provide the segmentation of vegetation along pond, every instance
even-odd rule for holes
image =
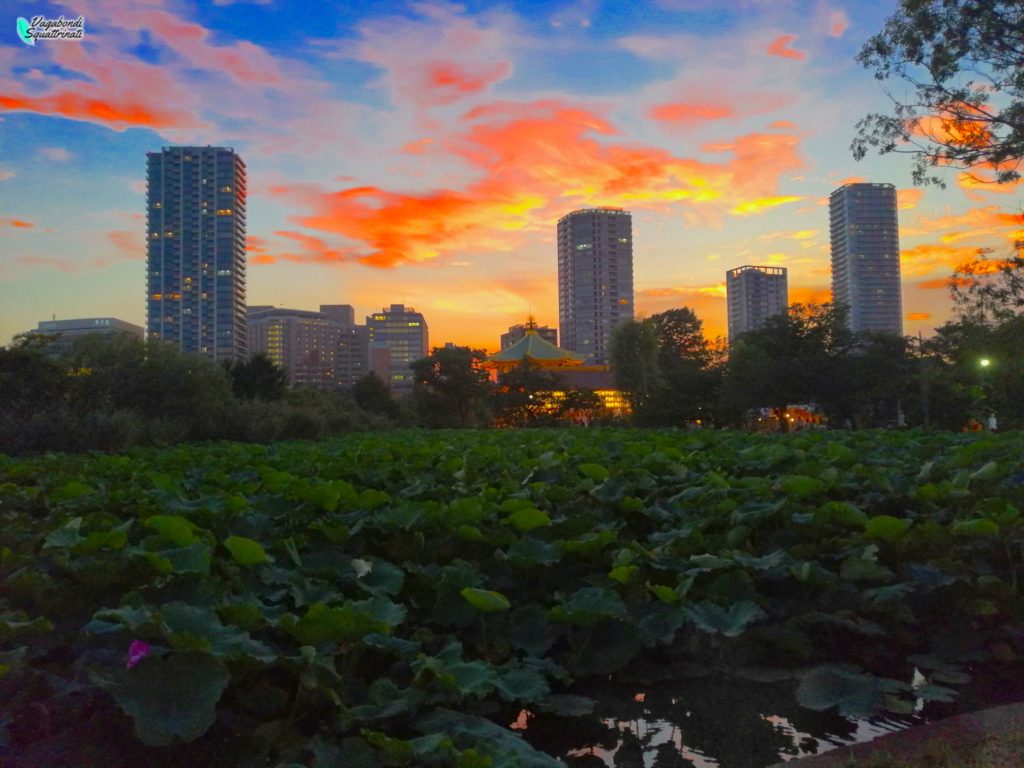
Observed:
[[[1024,435],[878,432],[753,435],[734,433],[582,429],[460,432],[391,431],[315,443],[193,445],[116,455],[57,455],[0,459],[0,758],[3,766],[372,766],[534,767],[555,766],[757,766],[943,713],[970,680],[1020,677],[1024,482]]]

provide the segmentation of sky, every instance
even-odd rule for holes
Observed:
[[[893,154],[854,162],[849,149],[857,120],[892,103],[885,89],[854,60],[860,47],[896,9],[896,0],[604,0],[488,2],[355,2],[75,0],[66,4],[3,1],[0,40],[0,344],[50,318],[113,317],[145,325],[145,158],[166,145],[232,146],[248,164],[248,303],[314,310],[321,304],[352,303],[358,318],[396,302],[424,313],[432,346],[452,342],[496,351],[500,334],[532,313],[541,325],[558,326],[556,223],[568,211],[614,205],[633,213],[635,304],[639,317],[687,305],[703,319],[709,337],[725,333],[725,271],[747,263],[788,267],[791,302],[829,300],[828,198],[834,188],[854,180],[892,183],[898,188],[905,334],[928,333],[952,313],[946,278],[984,246],[1004,253],[1021,230],[1022,190],[979,184],[953,168],[945,170],[946,189],[912,187],[909,158]],[[30,48],[16,36],[17,16],[84,17],[83,40],[39,40]],[[895,97],[908,95],[903,83],[889,83]]]

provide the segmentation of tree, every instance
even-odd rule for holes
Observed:
[[[780,413],[787,405],[799,403],[816,403],[825,407],[835,419],[849,418],[850,373],[849,360],[856,338],[846,325],[846,314],[844,308],[826,304],[791,305],[786,314],[770,317],[762,328],[741,335],[733,345],[724,376],[722,405],[737,421],[749,408],[770,407]]]
[[[653,315],[650,319],[657,334],[659,346],[659,359],[663,366],[673,364],[679,361],[693,362],[703,366],[709,361],[711,356],[709,344],[703,333],[703,323],[690,307],[682,307]]]
[[[907,338],[890,333],[880,332],[863,332],[858,335],[858,343],[849,360],[849,412],[854,423],[862,427],[883,427],[898,423],[899,415],[907,416],[911,390],[919,381]]]
[[[950,280],[951,293],[958,317],[962,320],[984,325],[994,325],[1024,314],[1024,258],[1020,254],[1004,259],[992,258],[989,249],[982,249],[975,260],[957,267]]]
[[[486,357],[486,351],[464,347],[445,347],[434,349],[428,357],[415,361],[411,365],[414,375],[413,402],[420,424],[433,427],[469,427],[484,423],[486,419],[483,409],[489,390],[488,372],[478,367],[476,363]]]
[[[651,397],[661,385],[662,379],[659,363],[659,341],[657,329],[651,318],[619,325],[613,332],[610,347],[611,368],[617,385],[624,392],[628,393],[634,413],[640,413]]]
[[[1020,178],[1019,167],[1024,151],[1024,2],[1020,0],[901,0],[900,10],[887,20],[883,31],[869,39],[858,55],[858,61],[881,81],[897,77],[912,87],[913,97],[898,98],[890,93],[894,105],[892,114],[869,114],[857,123],[858,134],[851,146],[855,158],[862,159],[871,147],[882,153],[910,153],[914,158],[913,178],[916,184],[944,184],[931,170],[942,165],[965,169],[983,168],[993,174],[987,178],[1003,184]]]
[[[371,371],[354,383],[352,393],[358,407],[367,413],[385,416],[395,420],[399,414],[399,408],[382,378],[375,372]]]
[[[232,386],[235,396],[241,399],[273,401],[282,399],[287,389],[288,375],[263,353],[258,353],[245,362],[236,362],[227,366],[232,382]]]
[[[713,417],[719,395],[721,379],[721,366],[715,364],[716,356],[712,345],[703,334],[703,323],[693,310],[686,306],[654,315],[650,318],[658,337],[658,365],[661,376],[660,385],[647,403],[645,414],[641,414],[641,422],[663,425],[680,426],[697,421],[704,422]]]
[[[521,427],[552,423],[560,405],[555,400],[553,394],[560,386],[556,375],[539,367],[533,363],[525,360],[518,365],[501,373],[491,397],[491,401],[496,421],[499,426]]]

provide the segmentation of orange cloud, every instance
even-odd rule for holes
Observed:
[[[691,308],[703,322],[704,336],[709,339],[727,335],[727,313],[724,283],[715,285],[654,288],[637,291],[635,297],[638,317],[645,317],[672,309],[687,307]]]
[[[293,240],[301,245],[303,249],[301,252],[280,254],[280,258],[287,261],[323,263],[344,262],[350,260],[354,254],[353,249],[338,249],[330,247],[324,240],[304,233],[278,230],[273,233],[278,236]],[[264,259],[258,263],[273,263]]]
[[[759,242],[772,241],[782,239],[787,239],[797,241],[807,241],[818,235],[820,231],[813,229],[805,229],[803,230],[771,232],[756,236],[755,240]]]
[[[35,224],[31,222],[14,218],[9,218],[5,219],[0,219],[0,228],[5,226],[15,228],[34,228]]]
[[[849,27],[849,20],[846,13],[841,10],[831,12],[829,24],[829,35],[837,38],[842,36]]]
[[[129,98],[119,103],[101,98],[89,98],[78,92],[68,91],[41,97],[31,97],[14,94],[0,94],[0,108],[12,111],[27,111],[47,115],[58,115],[69,118],[101,123],[120,131],[135,126],[155,128],[181,127],[191,124],[191,119],[186,113],[151,109]]]
[[[964,274],[975,275],[988,275],[995,274],[1005,269],[1012,269],[1016,266],[1015,263],[1007,260],[993,259],[974,259],[957,266],[957,271]]]
[[[910,188],[906,189],[897,189],[897,196],[898,208],[901,210],[909,210],[915,208],[924,195],[924,191],[916,188]]]
[[[955,246],[931,243],[901,250],[901,272],[904,277],[926,276],[939,268],[951,272],[959,265],[972,260],[976,257],[978,249],[973,247],[965,246]]]
[[[797,60],[802,60],[806,59],[806,53],[792,48],[788,46],[797,39],[798,35],[786,34],[777,38],[768,46],[767,51],[769,55]]]
[[[987,198],[976,193],[980,192],[1002,194],[1010,194],[1016,192],[1019,185],[1024,183],[1024,179],[1019,179],[1013,182],[1000,184],[995,182],[995,177],[982,171],[976,169],[971,172],[962,172],[957,175],[957,184],[967,195],[971,199],[975,201],[983,201]]]
[[[790,304],[820,304],[830,302],[832,299],[831,288],[826,286],[801,286],[803,287],[790,286],[788,290]]]
[[[1014,213],[1008,213],[996,205],[972,208],[961,214],[932,217],[919,217],[914,226],[906,226],[900,232],[909,236],[954,230],[939,237],[943,243],[950,243],[968,239],[974,239],[992,235],[1000,235],[1016,240],[1020,235],[1020,228],[1024,226],[1024,216]]]
[[[480,172],[479,178],[462,188],[441,188],[418,193],[394,192],[372,186],[354,187],[327,194],[314,185],[277,185],[269,193],[297,202],[309,212],[290,219],[309,230],[339,234],[366,247],[344,251],[342,260],[353,258],[371,266],[390,267],[403,263],[425,263],[457,251],[511,251],[527,233],[550,232],[554,221],[570,209],[591,205],[607,205],[637,209],[666,210],[668,206],[708,206],[716,213],[749,214],[799,198],[777,196],[774,191],[780,176],[803,166],[796,136],[753,133],[713,147],[712,152],[731,155],[713,163],[677,157],[665,150],[644,145],[598,142],[592,135],[614,136],[619,132],[608,121],[590,111],[552,101],[526,103],[495,103],[477,107],[465,115],[466,131],[445,138],[443,147]]]
[[[421,154],[427,151],[428,147],[433,143],[433,139],[428,137],[427,137],[407,142],[402,146],[400,151],[407,154]]]
[[[263,265],[272,264],[277,261],[277,257],[267,253],[268,242],[265,238],[253,235],[247,236],[246,249],[248,263],[255,265]]]
[[[906,319],[909,321],[922,321],[927,320],[931,318],[931,313],[925,312],[914,312],[907,314]]]
[[[265,238],[254,235],[248,235],[246,243],[246,252],[260,254],[265,253],[268,242]]]
[[[855,176],[852,176],[844,178],[837,183],[837,188],[849,184],[862,183],[867,181],[865,177]]]
[[[726,104],[674,102],[656,105],[650,108],[648,114],[651,118],[660,122],[689,126],[703,121],[727,119],[736,117],[736,110],[731,106]]]
[[[801,196],[772,196],[743,202],[732,209],[733,213],[740,216],[756,214],[777,206],[805,199]]]
[[[798,127],[796,123],[788,120],[778,120],[770,123],[768,128],[783,130],[794,130]]]
[[[978,111],[978,120],[965,119],[952,115],[928,115],[917,120],[913,127],[913,133],[936,143],[978,148],[990,145],[993,137],[982,114]]]
[[[938,278],[922,281],[916,284],[918,288],[926,290],[949,289],[955,285],[963,287],[971,285],[974,281],[969,278],[959,277],[957,278],[948,277],[944,278]]]

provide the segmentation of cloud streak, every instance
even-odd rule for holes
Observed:
[[[381,267],[428,263],[461,251],[510,251],[520,242],[522,234],[548,230],[556,219],[576,206],[601,205],[658,210],[686,206],[706,207],[720,214],[751,215],[801,198],[776,194],[779,177],[803,166],[798,138],[789,134],[753,133],[706,148],[719,162],[679,157],[657,147],[620,141],[618,128],[600,115],[568,103],[548,100],[527,103],[498,102],[480,106],[465,114],[463,129],[443,138],[443,148],[480,174],[476,180],[462,187],[441,187],[418,193],[401,192],[368,185],[329,192],[308,184],[276,185],[270,193],[310,211],[290,218],[305,229],[341,235],[360,245],[358,252],[337,251],[338,262],[352,257],[367,265]],[[312,253],[328,252],[316,245]]]

